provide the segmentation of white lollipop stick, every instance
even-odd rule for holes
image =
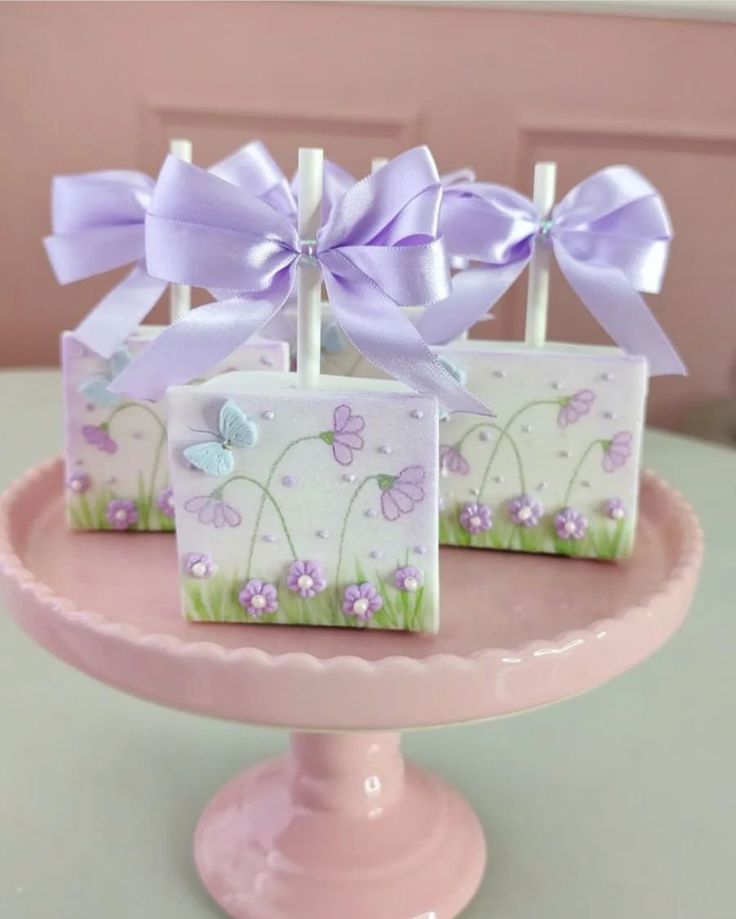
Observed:
[[[550,246],[538,244],[535,248],[529,265],[525,337],[526,345],[537,348],[542,348],[546,340],[549,291],[550,259]],[[547,217],[554,203],[556,183],[556,162],[540,162],[535,164],[533,198],[542,219]]]
[[[311,264],[302,257],[297,268],[297,370],[299,387],[316,389],[319,385],[321,338],[321,272],[317,263]],[[300,148],[298,162],[299,195],[298,200],[298,232],[302,244],[315,242],[321,219],[323,188],[323,149]]]
[[[371,160],[371,174],[375,173],[389,162],[388,158],[382,157],[378,157]]]
[[[171,284],[169,292],[170,314],[170,322],[172,323],[189,313],[191,309],[191,289],[189,285],[177,284]],[[187,163],[192,163],[192,142],[187,139],[171,139],[169,148],[170,154]]]

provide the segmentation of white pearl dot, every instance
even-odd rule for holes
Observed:
[[[364,598],[359,598],[353,605],[353,612],[358,615],[363,615],[367,612],[369,608],[369,604],[368,600]]]
[[[266,606],[266,601],[263,595],[257,594],[253,596],[250,602],[250,606],[257,609],[262,609]]]
[[[592,483],[588,480],[582,480],[581,483],[580,483],[582,487],[586,488],[590,488]]]
[[[410,576],[404,579],[404,589],[409,592],[416,592],[419,586],[418,581],[415,577]]]
[[[566,459],[570,458],[571,454],[570,451],[566,450],[561,450],[558,454],[560,458]]]
[[[490,440],[491,436],[490,432],[484,430],[479,433],[479,440],[483,442],[486,442]]]
[[[205,563],[200,561],[192,565],[190,570],[190,574],[197,578],[202,578],[206,576],[207,572],[207,567]]]
[[[383,551],[379,549],[375,549],[370,552],[370,557],[374,559],[381,559],[383,556]]]
[[[266,420],[273,420],[274,416],[274,412],[270,410],[269,410],[262,412],[262,417]]]
[[[564,529],[565,533],[571,534],[575,532],[576,528],[575,522],[569,520],[565,522]]]
[[[493,477],[493,481],[498,484],[499,484],[503,483],[504,479],[505,478],[501,475],[496,475]]]
[[[345,473],[342,477],[344,481],[350,483],[355,482],[356,478],[356,474],[351,474]]]
[[[411,412],[411,417],[415,419],[421,419],[424,417],[424,413],[422,410],[416,409]]]
[[[493,371],[493,376],[497,378],[505,378],[507,374],[508,373],[504,370],[497,370]]]
[[[469,488],[469,493],[473,496],[477,496],[480,494],[480,490],[477,488],[471,488],[470,490]]]
[[[270,543],[274,543],[278,541],[278,536],[274,534],[265,534],[263,537],[263,541]]]
[[[611,411],[604,411],[603,413],[603,417],[608,420],[612,420],[616,418],[617,417],[616,413],[615,413]]]
[[[619,507],[612,510],[611,514],[614,519],[619,520],[623,519],[624,515],[624,510]]]
[[[548,486],[548,482],[542,481],[536,485],[536,490],[540,491],[544,491]]]
[[[555,390],[559,390],[562,388],[562,384],[557,381],[555,381],[551,383],[551,388]]]
[[[119,509],[121,510],[116,511],[114,516],[116,520],[120,520],[121,521],[125,520],[127,518],[127,514],[125,510]]]
[[[428,548],[425,546],[415,546],[414,550],[416,554],[421,555],[426,555],[428,552]]]
[[[475,515],[470,518],[470,523],[472,527],[476,528],[481,526],[481,519],[479,516]]]
[[[297,583],[298,587],[302,590],[307,590],[311,589],[314,583],[313,578],[306,574],[302,574],[298,579]]]
[[[377,512],[373,509],[369,509],[365,511],[364,516],[368,518],[374,518],[377,516]]]
[[[268,355],[262,355],[260,358],[260,363],[265,366],[273,366],[274,361],[272,357]]]
[[[531,509],[527,506],[522,506],[524,507],[520,508],[517,514],[519,520],[524,521],[529,519],[532,515]]]
[[[317,532],[317,536],[322,539],[325,539],[329,537],[329,531],[325,529],[322,529]]]
[[[610,372],[606,372],[601,375],[601,380],[609,382],[613,380],[614,378],[614,374]]]
[[[523,424],[522,429],[523,433],[531,433],[533,427],[529,424]]]
[[[383,445],[379,447],[379,452],[387,455],[392,453],[393,452],[391,447],[387,445]]]

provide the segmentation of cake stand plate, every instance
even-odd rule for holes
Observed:
[[[54,655],[99,680],[153,701],[201,714],[292,729],[289,754],[238,775],[215,796],[203,814],[195,834],[195,860],[204,884],[228,915],[242,919],[451,919],[469,902],[482,877],[485,853],[484,835],[472,810],[453,789],[401,759],[398,731],[488,718],[522,711],[578,694],[627,670],[656,650],[679,625],[689,606],[702,558],[702,537],[695,516],[680,496],[653,475],[644,475],[636,553],[626,562],[610,563],[454,549],[442,550],[442,625],[436,636],[337,629],[187,623],[179,615],[175,540],[168,534],[71,533],[64,522],[62,462],[54,459],[32,469],[0,498],[0,590],[19,626]]]

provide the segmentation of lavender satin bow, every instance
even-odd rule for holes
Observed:
[[[485,315],[525,269],[536,245],[551,245],[558,264],[571,287],[610,337],[627,352],[647,356],[650,375],[681,374],[687,372],[678,354],[639,293],[659,293],[673,230],[662,198],[650,183],[628,165],[604,168],[575,187],[553,208],[549,219],[542,220],[533,202],[511,188],[485,183],[460,183],[446,189],[440,225],[450,255],[464,256],[481,264],[453,278],[453,292],[448,301],[430,307],[419,320],[418,329],[429,343],[449,342]]]
[[[433,158],[426,147],[411,149],[348,190],[335,204],[314,240],[300,240],[293,221],[244,189],[235,187],[202,170],[169,157],[162,168],[147,219],[146,238],[148,268],[152,274],[172,281],[233,293],[230,298],[198,308],[164,331],[117,379],[111,389],[148,400],[160,398],[168,386],[202,375],[282,311],[294,285],[298,260],[311,257],[319,264],[336,319],[354,347],[383,371],[419,391],[436,395],[452,410],[489,414],[485,406],[458,384],[436,359],[410,321],[397,306],[431,303],[448,297],[449,275],[444,245],[436,235],[442,191]]]
[[[102,299],[76,328],[75,335],[84,344],[103,357],[110,358],[152,309],[169,283],[153,277],[145,269],[145,220],[155,184],[151,176],[132,170],[109,170],[54,178],[52,188],[52,225],[54,235],[44,238],[44,245],[58,281],[65,284],[97,275],[134,262],[130,273]],[[232,184],[243,186],[284,214],[295,216],[297,205],[288,182],[264,145],[255,140],[210,167],[209,171]],[[339,167],[326,163],[326,171],[330,176],[331,202],[340,194]],[[289,337],[294,331],[287,324],[271,328],[271,335]]]

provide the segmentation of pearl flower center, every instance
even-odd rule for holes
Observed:
[[[207,572],[207,565],[202,561],[198,561],[191,566],[191,574],[198,578],[206,577]]]
[[[527,506],[523,506],[518,512],[517,516],[518,516],[519,520],[524,521],[528,520],[532,515],[531,509]]]
[[[127,519],[127,513],[124,509],[120,509],[115,512],[115,520],[123,521]]]
[[[574,521],[570,520],[565,522],[564,529],[565,533],[569,534],[573,534],[576,530],[576,525]]]
[[[297,583],[298,587],[302,590],[308,590],[312,588],[314,583],[313,578],[306,574],[302,574],[298,579]]]
[[[418,588],[419,584],[417,578],[411,576],[407,576],[404,581],[404,589],[409,592],[415,592]]]
[[[476,528],[481,526],[481,518],[477,515],[475,515],[470,518],[470,522],[471,526]]]
[[[263,609],[266,605],[266,600],[264,596],[260,594],[255,594],[251,600],[251,606],[256,609]]]
[[[353,605],[353,612],[357,615],[362,616],[368,611],[369,607],[369,601],[364,598],[359,598]]]
[[[624,516],[624,512],[622,508],[616,506],[611,512],[611,516],[616,520],[621,520]]]

